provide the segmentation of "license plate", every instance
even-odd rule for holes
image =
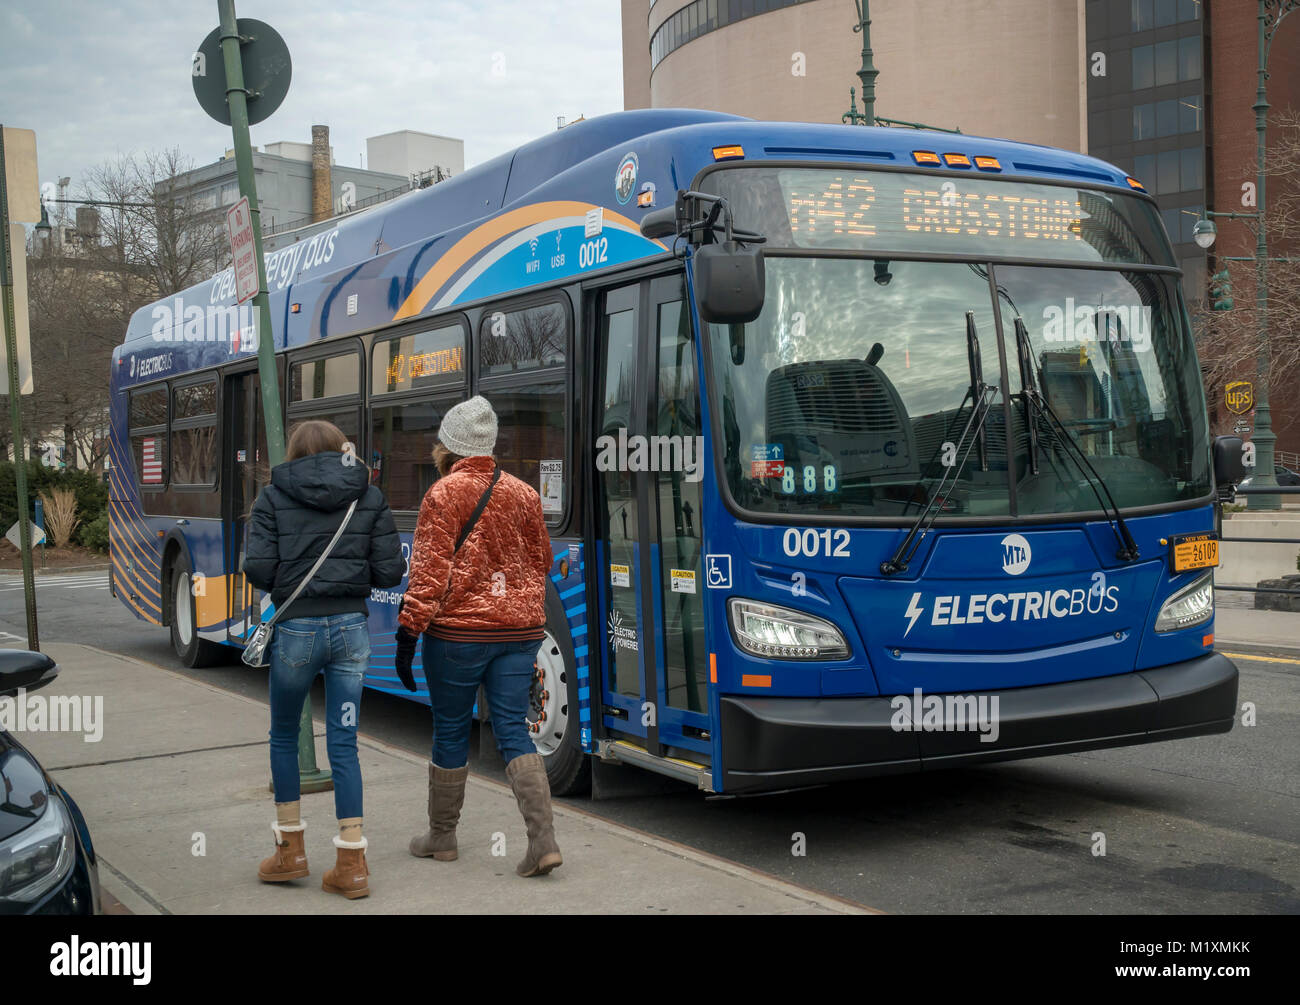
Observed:
[[[1218,567],[1219,561],[1219,541],[1216,535],[1209,533],[1177,536],[1171,539],[1172,568],[1174,572],[1182,572],[1204,568]]]

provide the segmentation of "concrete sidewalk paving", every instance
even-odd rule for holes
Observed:
[[[256,879],[256,863],[273,851],[273,802],[268,792],[267,705],[140,661],[74,644],[48,644],[46,651],[62,668],[54,684],[28,697],[103,696],[102,739],[87,743],[82,732],[24,732],[18,736],[77,801],[87,820],[100,860],[101,884],[135,913],[219,914],[342,913],[498,913],[521,914],[631,913],[866,913],[863,908],[557,803],[554,816],[565,865],[546,878],[521,879],[513,871],[527,844],[523,824],[509,787],[471,774],[459,831],[460,860],[449,864],[414,858],[406,851],[409,838],[426,826],[426,761],[419,756],[362,736],[359,744],[365,794],[371,897],[350,902],[320,890],[321,876],[334,862],[335,819],[332,792],[303,796],[311,877],[284,884],[263,884]],[[318,763],[326,764],[323,735],[317,737]]]
[[[1225,607],[1216,604],[1215,617],[1215,648],[1223,650],[1236,646],[1257,647],[1272,650],[1300,650],[1300,613]]]

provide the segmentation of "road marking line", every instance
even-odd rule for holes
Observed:
[[[1221,651],[1222,655],[1235,659],[1241,659],[1254,661],[1267,662],[1283,663],[1295,665],[1300,665],[1300,659],[1296,659],[1276,656],[1252,655],[1239,653],[1234,653]]]

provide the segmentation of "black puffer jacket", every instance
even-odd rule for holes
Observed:
[[[365,600],[372,588],[397,586],[406,570],[394,521],[382,491],[369,483],[369,470],[353,457],[348,465],[340,452],[322,452],[275,466],[270,484],[262,491],[253,507],[243,567],[247,580],[259,589],[269,590],[277,610],[305,576],[333,536],[353,499],[359,500],[348,527],[306,589],[280,618],[311,617],[367,611]]]

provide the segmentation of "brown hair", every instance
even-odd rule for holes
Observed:
[[[453,465],[463,459],[462,455],[456,454],[439,441],[435,445],[432,452],[432,456],[440,476],[446,476]]]
[[[295,424],[290,433],[285,460],[289,462],[315,454],[330,451],[343,452],[348,441],[343,432],[335,425],[325,420],[305,420]]]

